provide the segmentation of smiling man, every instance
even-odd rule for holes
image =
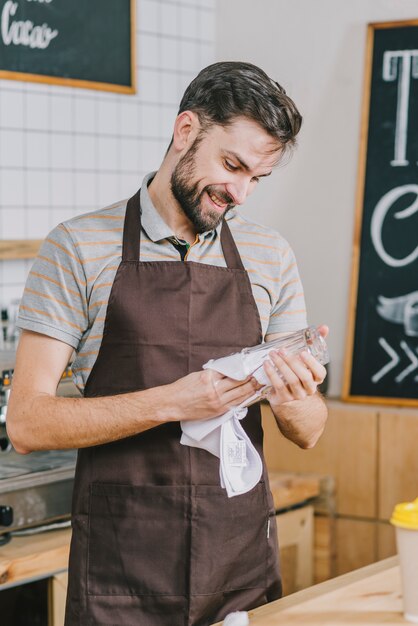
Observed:
[[[279,234],[241,216],[238,207],[294,144],[301,124],[300,114],[284,90],[260,69],[248,63],[223,62],[205,68],[186,89],[175,121],[172,140],[159,170],[146,176],[139,191],[131,199],[62,223],[49,234],[30,273],[20,308],[19,324],[22,329],[8,414],[8,431],[16,449],[22,454],[41,449],[79,448],[74,491],[66,625],[205,626],[223,618],[229,611],[253,608],[280,596],[281,588],[273,504],[266,469],[259,484],[244,495],[228,498],[219,481],[219,459],[205,450],[180,445],[180,420],[201,420],[220,415],[252,395],[258,384],[252,378],[241,383],[201,367],[205,362],[307,326],[304,299],[292,249]],[[264,366],[273,386],[268,398],[282,433],[302,448],[313,447],[324,429],[327,409],[316,391],[326,372],[309,353],[293,356],[274,353]],[[74,350],[73,373],[82,398],[56,398],[56,386]],[[241,424],[262,457],[262,432],[259,406],[254,404]]]

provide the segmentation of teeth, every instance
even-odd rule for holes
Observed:
[[[213,194],[209,194],[210,197],[213,202],[219,206],[223,206],[223,204],[218,197]]]

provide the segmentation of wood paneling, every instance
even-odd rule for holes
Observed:
[[[378,561],[392,556],[397,553],[396,544],[395,532],[395,528],[388,523],[380,522],[377,525],[377,555]]]
[[[379,485],[378,496],[379,500],[378,515],[379,519],[388,520],[396,503],[413,500],[418,496],[418,410],[399,409],[395,411],[387,410],[381,410],[379,417]]]
[[[377,527],[376,522],[370,521],[365,521],[354,519],[338,518],[336,521],[336,574],[340,575],[366,565],[373,563],[377,560]]]
[[[335,524],[335,518],[331,516],[315,515],[314,520],[314,583],[316,584],[332,578],[336,575],[336,555]]]
[[[269,406],[265,404],[262,406],[266,462],[269,469],[276,471],[327,474],[336,477],[337,514],[375,518],[377,511],[376,491],[377,485],[377,413],[375,408],[353,406],[331,401],[328,405],[329,411],[329,419],[323,435],[315,447],[309,450],[302,450],[284,438],[279,431]]]
[[[68,573],[66,572],[54,576],[50,579],[49,596],[49,613],[48,617],[49,619],[48,626],[64,626],[65,611],[67,587],[68,585]]]
[[[281,555],[283,554],[282,572],[283,578],[283,590],[284,596],[312,585],[313,581],[313,538],[314,534],[313,525],[313,506],[304,506],[304,507],[286,512],[276,516],[279,546]],[[289,560],[293,556],[295,562],[289,565]]]

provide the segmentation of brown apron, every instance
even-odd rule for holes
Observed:
[[[248,493],[229,499],[220,485],[219,459],[205,451],[180,444],[181,430],[179,422],[161,425],[127,439],[79,450],[73,497],[73,526],[65,626],[205,626],[223,618],[229,611],[253,608],[279,597],[281,593],[274,510],[265,469],[262,481]],[[109,396],[164,385],[200,368],[208,359],[220,357],[261,341],[261,326],[249,279],[227,224],[223,221],[220,238],[227,268],[192,262],[145,262],[140,260],[140,191],[128,202],[123,233],[123,255],[111,290],[100,351],[85,388],[85,397]],[[262,454],[262,431],[259,406],[254,404],[242,424],[258,451]]]

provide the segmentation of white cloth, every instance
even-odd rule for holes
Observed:
[[[231,409],[221,416],[205,420],[187,421],[181,421],[182,435],[180,444],[204,449],[220,458],[220,482],[222,487],[226,489],[228,497],[236,496],[250,491],[260,480],[263,468],[260,456],[239,421],[244,418],[248,411],[247,406],[257,400],[269,386],[269,381],[264,371],[263,364],[274,345],[265,343],[266,347],[252,352],[242,352],[218,359],[208,361],[202,368],[214,370],[236,380],[243,380],[252,374],[263,387],[240,405]]]
[[[249,626],[250,622],[248,613],[245,611],[239,611],[233,612],[228,614],[225,618],[223,622],[223,626]]]

